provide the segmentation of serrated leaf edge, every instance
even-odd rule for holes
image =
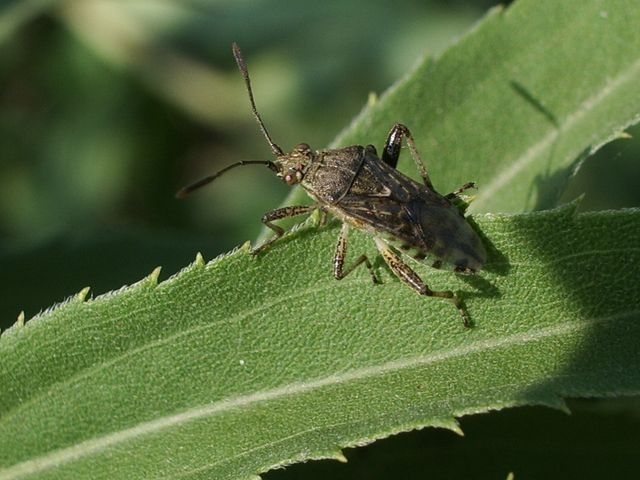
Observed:
[[[182,412],[139,424],[130,428],[85,441],[73,446],[51,452],[45,455],[16,464],[2,472],[4,479],[11,479],[56,467],[137,437],[158,432],[171,427],[203,418],[225,411],[248,406],[256,403],[273,400],[294,394],[300,394],[317,389],[382,374],[394,372],[403,368],[412,368],[471,354],[477,351],[528,342],[585,328],[590,328],[594,325],[613,321],[632,315],[639,315],[640,311],[633,311],[605,317],[565,323],[556,325],[533,332],[520,333],[500,338],[489,339],[443,351],[433,352],[427,355],[396,360],[385,364],[362,368],[336,375],[331,375],[302,383],[294,383],[272,389],[222,400]],[[363,445],[396,433],[431,426],[447,428],[460,434],[461,430],[455,418],[470,414],[522,405],[544,405],[568,411],[560,395],[550,394],[546,399],[522,399],[456,411],[452,412],[450,419],[424,419],[428,424],[419,425],[420,421],[397,426],[392,429],[380,432],[375,432],[359,440],[345,443],[342,448]],[[288,464],[289,460],[268,468],[273,468]],[[332,458],[323,453],[318,458]],[[303,460],[313,459],[306,456]]]

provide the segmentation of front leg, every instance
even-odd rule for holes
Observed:
[[[426,187],[434,189],[423,161],[420,156],[415,145],[415,142],[408,128],[404,125],[398,123],[393,126],[388,136],[381,159],[391,167],[396,168],[398,161],[403,137],[406,138],[413,160],[416,165]]]
[[[376,236],[375,242],[386,263],[397,277],[415,291],[421,295],[433,297],[445,298],[452,302],[462,316],[464,326],[468,328],[472,326],[469,316],[461,301],[457,295],[451,291],[432,291],[413,270],[401,260],[399,256],[381,239]]]
[[[284,207],[265,213],[261,219],[262,223],[275,232],[275,235],[261,245],[255,248],[251,252],[251,254],[255,255],[263,251],[284,234],[284,229],[281,227],[271,222],[273,222],[280,219],[302,215],[312,212],[317,209],[317,205],[300,205],[296,206],[292,206]]]

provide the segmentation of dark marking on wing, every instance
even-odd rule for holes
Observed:
[[[434,245],[433,235],[426,235],[420,225],[416,223],[416,216],[409,203],[400,202],[388,197],[370,197],[348,194],[336,206],[345,213],[348,217],[352,217],[365,223],[378,231],[386,233],[394,237],[401,242],[400,248],[406,250],[413,248],[426,252],[431,251]]]

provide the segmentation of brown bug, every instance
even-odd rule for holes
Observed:
[[[342,221],[333,263],[333,274],[339,281],[361,264],[366,266],[374,283],[380,282],[367,256],[362,254],[348,268],[344,266],[347,247],[347,234],[350,226],[373,234],[377,247],[388,266],[398,278],[421,295],[450,299],[462,316],[465,326],[471,326],[469,315],[455,292],[431,290],[418,275],[401,259],[394,246],[423,261],[429,256],[434,259],[430,263],[433,268],[448,267],[458,273],[473,273],[482,268],[486,258],[486,253],[480,238],[465,219],[458,197],[463,191],[476,186],[471,181],[455,191],[444,196],[435,191],[425,167],[417,151],[414,140],[408,128],[401,124],[394,125],[389,134],[380,158],[373,145],[362,146],[356,145],[338,149],[314,151],[305,143],[298,144],[290,153],[285,153],[272,140],[256,108],[247,68],[238,45],[234,43],[232,49],[237,64],[245,82],[253,114],[276,159],[272,161],[240,161],[180,190],[176,196],[182,197],[209,183],[232,168],[250,164],[264,164],[289,185],[300,184],[315,202],[311,205],[295,205],[276,209],[265,214],[261,221],[276,233],[273,237],[253,250],[254,254],[263,251],[284,234],[284,230],[272,222],[279,219],[307,214],[319,209],[324,215],[330,213]],[[418,183],[396,169],[403,137],[405,138],[412,157],[422,178],[423,184]]]

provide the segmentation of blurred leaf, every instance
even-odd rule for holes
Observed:
[[[628,126],[638,121],[640,112],[640,28],[640,10],[633,0],[598,1],[526,1],[515,2],[509,9],[496,8],[475,29],[437,59],[427,60],[393,87],[376,103],[368,107],[334,144],[338,146],[373,143],[381,147],[391,126],[397,122],[406,124],[411,130],[435,184],[442,191],[449,191],[471,179],[478,183],[479,191],[470,211],[520,211],[553,207],[580,162],[601,145],[615,138]],[[295,203],[304,196],[299,190],[288,202]],[[406,154],[400,166],[412,168]]]
[[[77,233],[135,221],[137,225],[169,225],[184,225],[184,212],[171,193],[177,186],[177,162],[194,144],[199,135],[193,124],[140,90],[131,79],[107,67],[90,52],[49,21],[43,20],[11,42],[1,63],[9,73],[0,103],[0,143],[6,145],[0,163],[0,241],[34,244],[67,231],[71,237]]]
[[[93,0],[67,2],[58,14],[76,35],[100,55],[116,65],[130,69],[142,76],[149,84],[203,122],[215,122],[232,121],[238,117],[237,99],[242,95],[241,85],[236,86],[225,75],[198,59],[182,54],[175,48],[162,42],[162,37],[158,37],[158,24],[173,23],[180,20],[183,7],[174,7],[165,2],[140,4]],[[145,11],[152,15],[144,15]]]
[[[391,4],[361,0],[346,2],[325,2],[274,0],[263,2],[237,2],[230,0],[211,2],[107,2],[100,0],[66,1],[58,16],[80,40],[109,62],[126,68],[138,76],[157,93],[209,125],[231,131],[239,125],[252,126],[242,83],[230,55],[230,42],[237,41],[252,58],[252,68],[260,77],[259,107],[279,137],[298,144],[297,134],[314,134],[315,141],[329,142],[336,128],[342,128],[345,115],[350,116],[360,107],[368,89],[380,90],[400,75],[426,47],[440,52],[451,38],[463,32],[481,14],[476,1],[466,1],[445,9],[432,0],[424,2],[404,1]],[[380,35],[380,23],[393,26]],[[300,37],[315,38],[315,42],[299,42]]]
[[[477,326],[465,331],[456,310],[447,302],[418,297],[378,265],[385,285],[375,287],[364,269],[337,284],[329,270],[336,228],[306,228],[288,236],[256,261],[243,248],[206,266],[200,261],[158,286],[155,275],[130,288],[85,302],[79,297],[3,334],[0,343],[0,440],[1,478],[126,478],[162,475],[219,478],[244,478],[278,465],[320,457],[340,458],[339,449],[426,425],[457,429],[454,417],[516,405],[562,405],[561,397],[622,395],[640,392],[640,357],[636,339],[640,331],[640,285],[634,280],[640,260],[640,210],[574,215],[574,206],[553,211],[512,216],[487,215],[476,219],[491,248],[487,270],[477,277],[458,277],[441,271],[428,276],[433,287],[461,290]],[[354,231],[351,244],[353,252],[371,251],[370,238]]]
[[[42,13],[55,4],[60,2],[56,0],[4,0],[3,4],[0,8],[0,44],[9,39],[18,29],[31,20]]]

